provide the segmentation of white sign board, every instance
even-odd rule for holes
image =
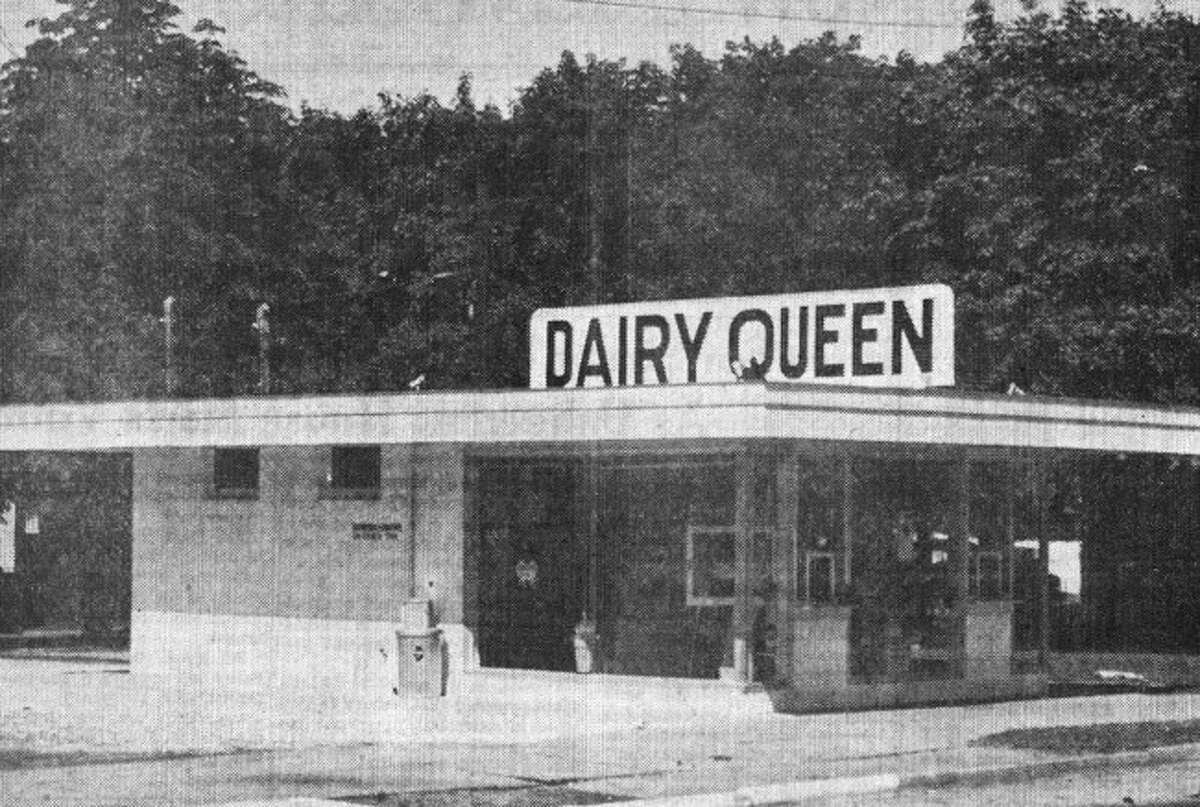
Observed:
[[[917,286],[741,297],[633,303],[536,310],[531,319],[530,385],[534,388],[627,386],[729,382],[750,377],[770,381],[884,387],[952,386],[954,382],[954,303],[952,290],[941,283]]]
[[[0,513],[0,573],[13,573],[15,569],[15,539],[16,509],[13,503],[4,503],[4,508]]]

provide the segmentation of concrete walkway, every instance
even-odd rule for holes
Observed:
[[[582,681],[570,676],[516,691],[504,676],[479,678],[459,699],[424,701],[271,690],[231,693],[173,689],[130,675],[120,665],[0,660],[0,804],[209,804],[294,797],[326,798],[471,787],[515,788],[550,782],[633,799],[711,793],[789,782],[887,775],[934,780],[1028,766],[1097,763],[1095,759],[973,746],[979,736],[1018,727],[1200,718],[1200,694],[1126,695],[863,713],[791,716],[772,713],[763,697],[729,697],[692,690],[672,699],[625,682]],[[1194,756],[1198,749],[1188,746],[1168,753]]]

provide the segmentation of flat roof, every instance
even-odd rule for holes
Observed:
[[[1026,396],[1003,396],[947,390],[883,390],[760,382],[591,389],[513,390],[318,395],[0,406],[0,450],[75,451],[198,446],[306,445],[373,443],[456,443],[481,445],[719,440],[812,440],[1136,452],[1200,456],[1200,409]]]

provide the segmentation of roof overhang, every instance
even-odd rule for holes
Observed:
[[[623,388],[345,395],[0,406],[0,450],[101,451],[158,447],[386,443],[455,443],[483,445],[668,442],[696,440],[800,440],[1138,452],[1200,456],[1200,409],[1029,397],[1006,397],[941,390],[897,391],[754,383]]]

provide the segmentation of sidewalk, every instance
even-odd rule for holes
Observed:
[[[0,660],[0,803],[112,804],[215,803],[292,797],[329,798],[468,787],[519,788],[549,781],[614,797],[643,798],[726,792],[781,783],[888,775],[908,781],[936,781],[1040,765],[1095,765],[1103,758],[972,746],[971,740],[1009,728],[1155,720],[1184,720],[1200,717],[1200,694],[1123,695],[861,713],[793,716],[774,714],[756,697],[714,698],[711,704],[638,698],[636,689],[612,698],[594,681],[530,688],[501,697],[502,679],[477,679],[475,689],[459,702],[342,698],[288,691],[224,694],[189,691],[159,692],[153,683],[128,674],[122,665]],[[1157,754],[1197,755],[1200,747],[1186,746],[1142,753],[1148,759]]]

